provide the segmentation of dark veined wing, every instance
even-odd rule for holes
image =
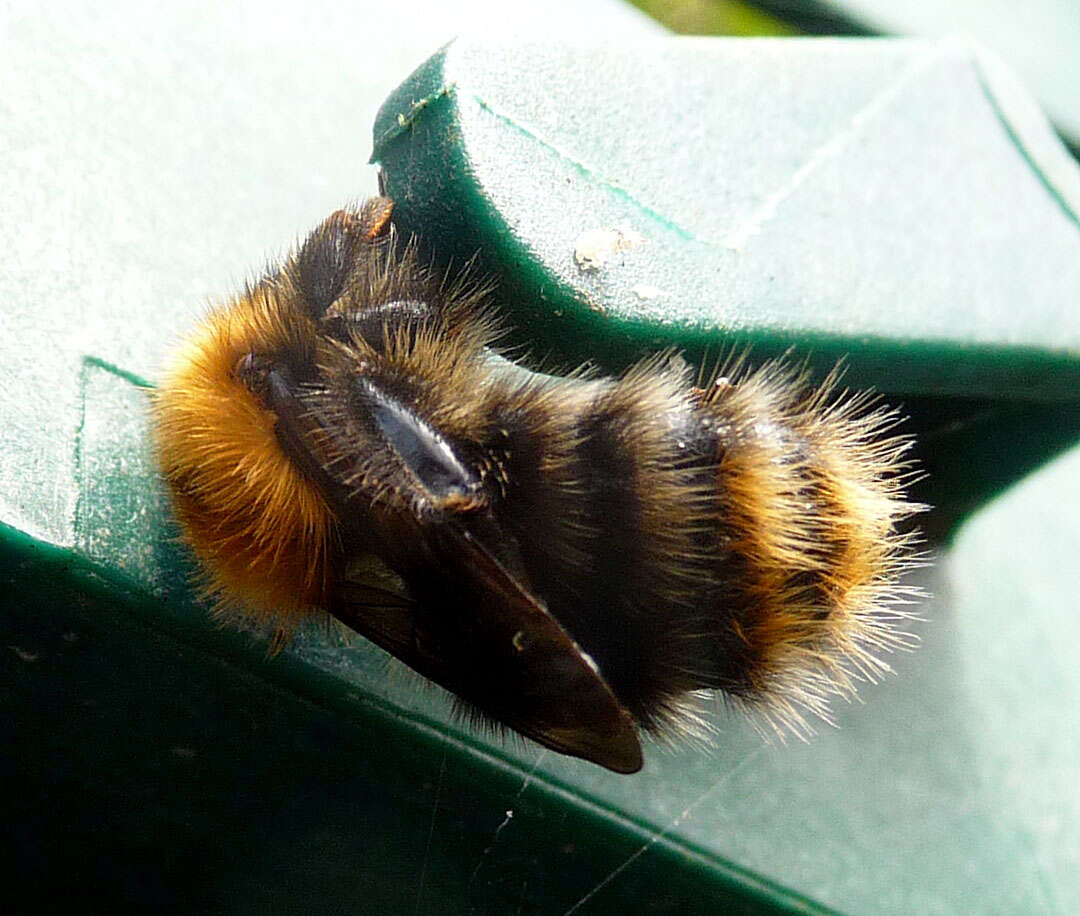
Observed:
[[[618,701],[596,667],[535,596],[514,579],[484,545],[453,519],[425,529],[424,536],[446,570],[446,575],[472,606],[439,608],[374,591],[363,583],[345,582],[335,593],[330,612],[353,630],[370,639],[417,671],[488,715],[550,748],[597,763],[620,773],[633,773],[642,767],[641,747],[631,717]]]
[[[589,760],[620,773],[634,773],[642,767],[642,751],[634,723],[592,661],[517,574],[510,571],[506,536],[487,508],[477,510],[458,499],[459,510],[444,508],[423,513],[401,509],[380,516],[387,530],[367,534],[403,541],[410,560],[394,571],[381,560],[362,552],[348,559],[326,607],[333,616],[487,716],[559,752]],[[342,459],[342,449],[369,447],[360,442],[341,442],[342,433],[307,390],[272,372],[269,403],[278,416],[277,433],[284,447],[317,484],[344,523],[363,513],[363,497],[349,494],[353,463]],[[425,431],[420,421],[396,421],[383,406],[377,427],[398,423],[382,444],[406,463],[424,463],[420,476],[404,475],[400,487],[421,486],[418,480],[452,477],[456,469],[448,457],[444,475],[432,469],[431,462],[440,460],[438,451],[424,441]],[[327,455],[333,440],[334,461]]]

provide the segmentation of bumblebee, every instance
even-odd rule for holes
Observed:
[[[673,353],[645,359],[617,378],[536,373],[497,354],[500,326],[468,271],[453,277],[430,269],[392,229],[392,201],[378,196],[327,218],[279,265],[209,316],[177,354],[155,397],[156,448],[187,541],[204,566],[206,589],[224,615],[244,615],[288,633],[305,617],[326,612],[457,696],[462,711],[508,727],[551,748],[626,774],[643,766],[639,731],[664,733],[693,725],[695,694],[714,690],[784,730],[807,731],[810,717],[829,718],[828,701],[888,669],[878,652],[904,643],[901,575],[915,560],[904,520],[918,508],[905,498],[910,440],[892,433],[898,416],[863,394],[840,393],[835,375],[815,388],[804,371],[773,362],[753,371],[738,363],[706,385]]]

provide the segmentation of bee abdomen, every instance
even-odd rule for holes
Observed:
[[[560,380],[546,383],[542,396],[535,389],[510,396],[498,412],[506,439],[508,493],[498,510],[521,547],[531,586],[596,664],[620,700],[643,726],[658,728],[709,670],[703,646],[700,660],[687,659],[697,650],[688,642],[679,652],[677,628],[699,630],[704,591],[708,591],[715,504],[710,498],[711,476],[705,455],[712,442],[694,426],[694,405],[683,367],[665,360],[640,365],[618,381]]]
[[[828,697],[853,694],[853,680],[875,678],[889,669],[876,653],[905,643],[906,637],[892,628],[902,614],[890,607],[904,592],[896,581],[909,564],[911,535],[900,533],[900,522],[918,509],[903,498],[908,439],[887,434],[898,419],[894,411],[869,409],[869,398],[836,392],[834,377],[815,390],[798,373],[770,365],[735,382],[722,382],[703,397],[703,407],[722,432],[717,441],[716,499],[720,509],[715,575],[722,597],[717,616],[716,669],[708,685],[759,708],[774,725],[806,731],[805,711],[828,720]]]
[[[874,676],[886,668],[870,651],[896,643],[885,606],[896,590],[905,544],[895,525],[912,509],[902,498],[897,470],[905,441],[879,437],[893,417],[830,393],[830,386],[815,390],[774,366],[701,392],[690,387],[683,368],[671,361],[650,361],[613,383],[595,383],[587,398],[577,389],[572,411],[567,403],[519,411],[517,423],[506,423],[511,480],[521,485],[504,503],[534,589],[595,662],[621,701],[646,728],[661,729],[677,721],[688,691],[719,687],[737,702],[760,707],[773,722],[805,730],[804,710],[826,717],[828,695],[850,693],[854,676]]]

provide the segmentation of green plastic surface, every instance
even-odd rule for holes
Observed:
[[[453,723],[446,696],[410,678],[378,651],[315,625],[278,659],[266,659],[266,640],[220,628],[189,591],[190,560],[181,549],[149,452],[145,392],[167,350],[205,307],[344,199],[374,192],[374,175],[359,171],[377,104],[451,30],[446,20],[385,6],[351,7],[314,1],[302,7],[263,5],[254,13],[215,4],[189,11],[118,5],[13,16],[0,50],[10,67],[0,128],[0,171],[6,191],[0,223],[0,793],[0,867],[8,900],[100,912],[367,913],[845,912],[1074,912],[1080,909],[1080,735],[1076,551],[1080,540],[1080,451],[1074,449],[968,520],[932,573],[920,651],[894,659],[898,675],[873,688],[809,744],[765,745],[746,723],[717,707],[715,749],[648,747],[645,770],[629,779]],[[573,4],[552,15],[626,37],[635,29],[609,7]]]
[[[395,219],[406,231],[418,232],[438,258],[461,261],[479,250],[483,265],[498,274],[518,341],[561,364],[590,359],[614,370],[658,346],[678,346],[696,362],[750,344],[757,359],[794,349],[823,372],[844,358],[848,385],[877,388],[908,411],[929,476],[919,495],[937,509],[929,524],[941,533],[991,495],[1077,438],[1080,424],[1080,171],[1022,90],[995,61],[965,42],[676,39],[622,47],[489,46],[457,40],[429,59],[386,101],[374,125],[374,159],[382,166],[386,192],[399,203]],[[582,244],[598,231],[617,240],[602,266],[581,266]]]
[[[932,0],[906,0],[902,3],[874,0],[752,0],[760,17],[775,16],[809,34],[880,34],[934,36],[961,33],[973,36],[1000,55],[1023,77],[1074,151],[1080,152],[1080,98],[1075,90],[1080,81],[1080,16],[1073,0],[1030,0],[1022,5],[1006,0],[952,0],[947,4]]]

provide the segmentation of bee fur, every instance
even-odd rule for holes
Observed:
[[[841,391],[838,372],[814,386],[807,370],[779,361],[751,369],[738,359],[704,381],[677,354],[661,353],[636,364],[618,378],[538,373],[498,355],[499,324],[470,272],[437,273],[393,232],[391,200],[376,198],[329,217],[281,264],[210,315],[177,354],[159,389],[154,408],[157,450],[184,535],[205,569],[205,589],[225,617],[244,616],[287,633],[306,617],[326,611],[456,694],[466,714],[506,725],[557,750],[627,773],[642,766],[638,729],[663,735],[694,726],[694,698],[713,690],[781,731],[808,732],[815,717],[829,721],[829,701],[888,670],[881,653],[907,644],[904,572],[919,562],[908,518],[920,508],[906,498],[911,440],[894,432],[900,417],[867,394]]]

